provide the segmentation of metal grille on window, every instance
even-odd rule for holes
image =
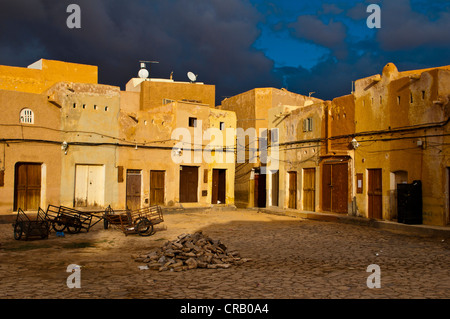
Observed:
[[[34,114],[32,110],[30,109],[23,109],[20,114],[20,123],[30,124],[34,124]]]

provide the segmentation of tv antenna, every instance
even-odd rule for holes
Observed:
[[[140,66],[141,68],[138,73],[139,78],[145,79],[149,77],[149,72],[146,68],[146,64],[149,63],[160,63],[157,61],[138,61],[140,62]]]
[[[191,82],[195,82],[197,79],[197,75],[196,75],[192,72],[188,72],[187,75]]]

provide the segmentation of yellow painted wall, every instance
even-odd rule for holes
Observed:
[[[0,142],[0,170],[4,169],[4,186],[0,186],[0,214],[12,214],[14,202],[15,165],[19,162],[41,163],[41,207],[45,209],[48,204],[59,204],[60,192],[61,150],[60,146],[57,142],[61,140],[60,125],[60,109],[48,102],[46,96],[37,94],[0,90],[0,131],[0,140],[5,138],[6,142]],[[24,108],[30,108],[34,114],[34,124],[20,124],[19,119],[20,111]],[[20,141],[27,140],[43,140],[42,142]],[[57,143],[45,143],[44,141],[52,141]],[[18,141],[10,141],[14,138]]]
[[[123,147],[119,148],[118,165],[124,167],[124,176],[127,169],[136,169],[141,170],[142,182],[142,188],[141,205],[147,205],[150,200],[150,170],[165,170],[165,206],[195,207],[211,206],[212,169],[217,168],[227,169],[226,184],[226,205],[234,205],[234,152],[231,163],[207,163],[199,151],[196,164],[193,152],[189,162],[185,163],[175,163],[172,158],[172,148],[179,140],[171,140],[173,130],[177,128],[187,128],[193,141],[195,128],[189,127],[189,117],[194,117],[203,125],[197,127],[197,132],[202,139],[197,147],[201,149],[203,145],[209,144],[210,140],[204,140],[204,132],[211,127],[219,128],[220,122],[224,122],[226,128],[235,128],[236,120],[234,112],[213,109],[207,105],[183,102],[175,102],[143,111],[136,108],[136,101],[131,99],[123,99],[121,103],[120,122],[120,137],[129,141],[134,141],[137,146],[137,150],[133,147],[127,148]],[[179,203],[179,175],[180,165],[199,166],[198,176],[199,180],[197,193],[198,203]],[[123,208],[126,195],[126,182],[119,184],[119,208]],[[204,170],[208,171],[208,182],[204,184]],[[202,190],[207,190],[207,196],[202,196]]]
[[[320,100],[312,97],[308,97],[288,91],[284,89],[278,89],[277,88],[256,88],[223,100],[219,108],[236,112],[237,123],[237,127],[246,130],[249,128],[255,128],[258,135],[261,130],[265,130],[270,126],[269,121],[269,109],[286,105],[292,105],[303,106],[307,100],[309,103]],[[236,163],[235,198],[237,207],[255,207],[254,188],[254,182],[252,179],[252,169],[261,165],[258,160],[256,163]],[[254,146],[258,148],[258,143]],[[266,202],[268,197],[266,195]]]
[[[98,80],[98,70],[97,66],[72,63],[42,59],[33,64],[35,66],[29,68],[5,66],[0,66],[0,89],[26,92],[33,93],[41,93],[56,83],[62,81],[69,82],[90,83],[95,84]]]
[[[200,84],[185,82],[169,82],[147,81],[143,81],[140,86],[141,101],[140,108],[142,110],[148,110],[153,108],[163,106],[163,100],[166,99],[177,101],[188,100],[192,101],[196,103],[205,104],[211,107],[215,107],[215,86],[213,85]]]
[[[57,83],[46,93],[53,97],[61,106],[61,120],[62,140],[68,143],[67,155],[61,151],[62,161],[61,184],[61,205],[72,207],[75,203],[76,171],[76,165],[98,165],[103,167],[105,180],[98,191],[103,199],[95,209],[101,209],[109,205],[114,206],[117,202],[117,170],[116,166],[117,150],[116,145],[119,141],[119,129],[117,116],[119,112],[120,102],[120,89],[116,87],[94,84],[70,83]]]
[[[364,173],[364,193],[356,195],[358,210],[362,216],[368,217],[367,174],[367,169],[374,168],[382,168],[383,210],[383,219],[396,220],[397,216],[395,197],[395,173],[401,171],[407,172],[407,182],[411,183],[415,180],[422,180],[423,204],[423,223],[431,225],[444,225],[448,223],[448,195],[447,154],[443,145],[446,139],[442,136],[424,138],[423,135],[442,135],[448,129],[444,126],[431,129],[416,130],[399,133],[387,133],[357,138],[361,143],[361,147],[356,150],[355,161],[356,173]],[[385,66],[381,75],[377,75],[356,81],[355,88],[356,108],[355,112],[356,124],[356,133],[384,130],[406,129],[419,125],[427,125],[435,123],[440,123],[448,119],[448,102],[441,104],[432,103],[442,96],[448,96],[449,92],[448,77],[449,72],[446,67],[431,69],[399,72],[394,64],[390,63]],[[423,147],[416,144],[419,140],[425,143]],[[382,139],[386,141],[376,141]]]

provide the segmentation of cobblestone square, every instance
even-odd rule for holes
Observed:
[[[395,299],[424,298],[441,299],[450,297],[450,246],[448,240],[440,238],[415,236],[363,226],[311,220],[270,214],[249,210],[229,211],[196,211],[171,213],[164,216],[165,222],[155,227],[156,233],[150,237],[128,236],[114,229],[104,230],[101,222],[88,232],[62,237],[57,237],[53,230],[48,240],[14,241],[11,224],[0,224],[0,299],[48,299],[114,299],[118,298],[157,299],[292,299]],[[145,265],[134,260],[135,256],[146,253],[183,233],[192,233],[200,229],[211,238],[220,240],[230,249],[239,251],[240,255],[253,261],[225,269],[196,269],[178,272],[170,271],[141,270],[139,266]],[[70,274],[66,270],[70,264],[81,265],[81,288],[68,288],[67,279]],[[381,288],[368,289],[367,280],[371,273],[366,271],[368,266],[373,264],[380,266]]]

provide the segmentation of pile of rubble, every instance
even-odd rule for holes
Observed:
[[[214,240],[205,235],[200,231],[193,234],[183,234],[178,236],[176,240],[167,242],[160,248],[158,248],[144,255],[138,256],[134,261],[141,262],[148,264],[140,269],[149,269],[163,271],[171,270],[172,271],[180,271],[198,268],[207,268],[211,269],[224,268],[228,268],[234,265],[239,265],[251,260],[247,258],[241,258],[237,251],[228,251],[226,246],[219,240]]]

